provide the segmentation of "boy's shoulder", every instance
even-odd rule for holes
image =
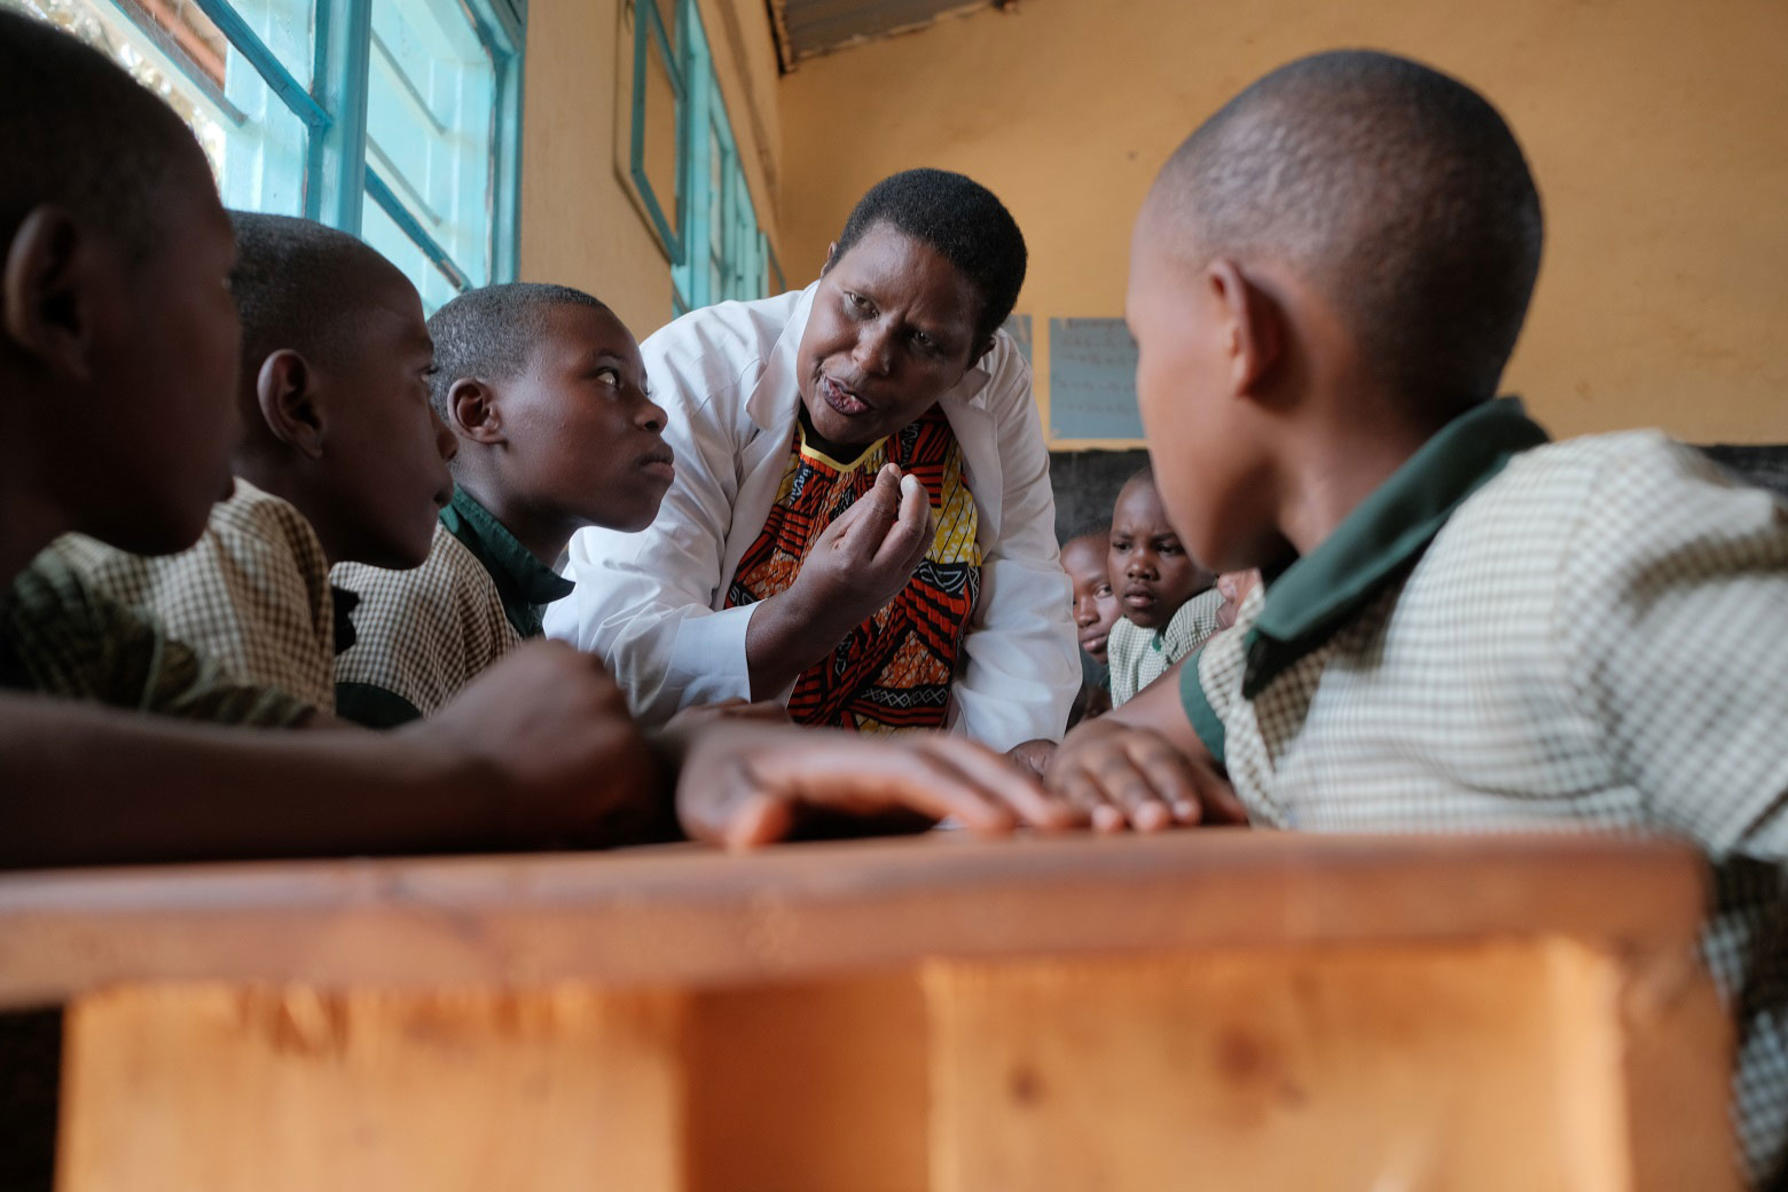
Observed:
[[[1788,533],[1788,503],[1769,491],[1740,482],[1698,450],[1653,429],[1576,437],[1536,447],[1520,454],[1463,503],[1438,536],[1432,553],[1442,560],[1498,555],[1506,566],[1548,576],[1579,589],[1587,585],[1628,582],[1638,558],[1680,555],[1679,566],[1694,567],[1697,553],[1711,566],[1722,544]]]
[[[482,563],[444,524],[437,523],[428,558],[414,570],[389,570],[358,564],[339,564],[332,575],[336,584],[359,597],[353,615],[357,640],[336,659],[335,678],[345,714],[351,714],[350,689],[370,687],[398,696],[422,716],[434,713],[479,674],[521,643],[521,636],[509,619],[495,580]]]
[[[144,610],[175,636],[199,648],[240,682],[283,687],[316,707],[331,707],[330,673],[335,645],[335,613],[326,555],[314,528],[296,507],[239,479],[231,496],[214,508],[199,543],[179,554],[152,558],[131,554],[76,534],[63,537],[51,549],[96,592],[121,605]]]
[[[240,685],[211,659],[169,636],[153,616],[114,601],[91,586],[54,546],[41,553],[0,596],[0,687],[106,704],[111,706],[209,722],[277,727],[295,724],[313,715],[314,706],[275,687]]]

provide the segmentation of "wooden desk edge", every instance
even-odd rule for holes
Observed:
[[[1573,836],[1407,837],[1321,836],[1259,831],[1200,831],[1150,837],[1032,839],[986,842],[934,837],[786,847],[737,858],[683,847],[575,855],[319,861],[25,873],[0,876],[0,1006],[41,1005],[122,981],[214,981],[386,987],[531,986],[572,980],[635,987],[788,981],[907,966],[927,958],[1135,952],[1231,946],[1453,940],[1546,934],[1591,940],[1629,954],[1684,950],[1694,941],[1706,902],[1706,865],[1691,847],[1670,841]]]

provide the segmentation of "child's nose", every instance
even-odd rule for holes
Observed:
[[[439,416],[435,415],[433,419],[438,451],[444,461],[450,462],[456,457],[459,443],[457,435],[451,430]]]

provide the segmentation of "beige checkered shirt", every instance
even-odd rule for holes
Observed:
[[[308,520],[292,505],[237,478],[233,495],[215,507],[200,542],[178,555],[154,558],[133,555],[79,535],[66,535],[52,547],[96,592],[121,605],[145,610],[173,636],[194,647],[238,683],[282,689],[319,710],[334,710],[335,609],[324,548]]]
[[[1167,626],[1159,632],[1140,627],[1123,617],[1114,622],[1108,637],[1108,651],[1112,707],[1120,706],[1157,679],[1173,664],[1194,652],[1219,630],[1217,612],[1222,602],[1222,594],[1214,588],[1192,597],[1177,610]]]
[[[519,645],[523,638],[507,617],[496,584],[488,570],[454,534],[437,522],[429,557],[420,568],[397,572],[351,563],[336,567],[335,581],[361,598],[356,608],[357,640],[336,662],[336,681],[341,684],[343,715],[379,726],[434,713],[480,673]],[[392,695],[409,707],[389,703]]]
[[[1788,508],[1765,491],[1737,486],[1697,453],[1650,431],[1582,439],[1520,451],[1519,407],[1498,403],[1466,415],[1431,442],[1321,546],[1248,598],[1233,629],[1213,639],[1181,679],[1190,720],[1218,756],[1257,823],[1313,831],[1488,832],[1518,830],[1666,831],[1696,840],[1715,864],[1717,905],[1703,942],[1710,966],[1729,998],[1742,1035],[1734,1095],[1739,1134],[1755,1180],[1781,1174],[1788,1135],[1788,958],[1782,860],[1788,840]]]

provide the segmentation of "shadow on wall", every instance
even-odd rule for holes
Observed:
[[[1108,525],[1117,494],[1127,479],[1147,463],[1147,453],[1141,449],[1120,451],[1051,452],[1051,477],[1056,503],[1056,529],[1058,541]],[[1788,498],[1788,445],[1710,445],[1700,449],[1743,482],[1768,488]]]

